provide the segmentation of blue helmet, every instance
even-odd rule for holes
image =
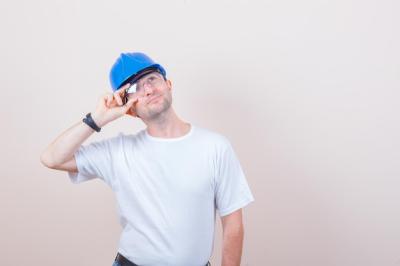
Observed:
[[[109,76],[113,92],[117,90],[122,86],[127,83],[127,81],[131,80],[138,76],[145,71],[146,72],[150,69],[160,72],[165,78],[166,72],[164,68],[160,65],[156,63],[149,57],[143,53],[135,52],[137,53],[121,53],[120,57],[116,61],[111,68]]]

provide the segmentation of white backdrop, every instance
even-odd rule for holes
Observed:
[[[399,1],[392,0],[280,1],[195,1],[191,0],[153,1],[101,1],[56,0],[21,1],[1,0],[0,5],[1,55],[0,66],[0,80],[3,94],[1,108],[1,129],[0,243],[1,265],[89,265],[110,266],[115,256],[120,230],[112,191],[99,180],[73,186],[65,173],[47,169],[40,164],[40,153],[59,134],[95,108],[99,95],[109,90],[108,71],[120,52],[137,51],[145,52],[165,66],[173,85],[174,106],[179,116],[193,124],[217,131],[230,139],[241,162],[256,201],[244,209],[246,230],[242,265],[247,266],[400,266],[400,180],[399,102],[400,72]],[[101,133],[91,137],[87,142],[112,136],[120,132],[135,132],[145,126],[139,119],[123,118],[104,128]],[[221,257],[221,226],[219,220],[212,263],[219,266]]]

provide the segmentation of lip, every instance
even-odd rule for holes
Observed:
[[[160,97],[160,95],[156,95],[158,96],[152,97],[148,102],[147,100],[147,104],[151,103],[151,102],[159,97]]]

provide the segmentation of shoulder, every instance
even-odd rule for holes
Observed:
[[[197,137],[201,140],[204,141],[204,144],[211,145],[218,149],[230,148],[231,144],[228,138],[219,132],[204,128],[195,126],[195,129]]]

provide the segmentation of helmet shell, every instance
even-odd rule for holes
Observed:
[[[112,89],[114,91],[118,90],[126,81],[132,79],[144,69],[153,68],[157,70],[165,77],[166,73],[165,69],[159,64],[153,61],[150,57],[143,53],[137,52],[133,53],[121,53],[119,57],[115,62],[112,67],[110,71],[109,77]]]

